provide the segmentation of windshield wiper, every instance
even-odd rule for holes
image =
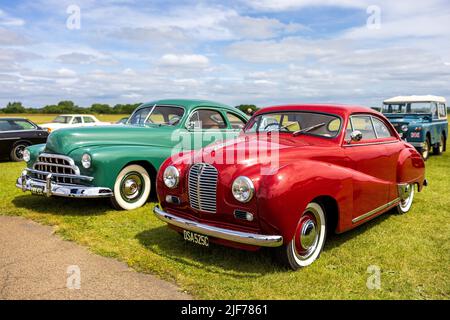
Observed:
[[[313,126],[309,127],[293,132],[293,136],[296,136],[301,134],[306,133],[310,131],[321,127],[325,125],[325,123],[320,123],[318,124],[317,124]]]

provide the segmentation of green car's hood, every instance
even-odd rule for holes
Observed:
[[[73,150],[84,147],[102,146],[119,145],[140,145],[166,147],[170,147],[177,143],[171,139],[175,127],[163,126],[152,126],[110,125],[108,126],[82,127],[62,129],[52,132],[49,136],[46,143],[45,152],[55,153],[69,155]]]

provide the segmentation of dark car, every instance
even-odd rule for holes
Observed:
[[[45,143],[49,134],[48,132],[29,120],[22,118],[0,118],[0,158],[8,157],[13,161],[21,161],[23,157],[23,151],[28,146],[36,144]]]

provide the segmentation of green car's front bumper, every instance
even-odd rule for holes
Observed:
[[[95,198],[112,197],[113,193],[111,189],[102,187],[97,187],[69,184],[61,184],[53,181],[53,177],[62,177],[82,179],[88,180],[93,178],[77,175],[73,175],[54,173],[42,172],[37,170],[26,168],[16,182],[16,187],[25,192],[30,191],[35,194],[50,196],[72,197],[79,198]],[[45,180],[36,179],[29,176],[28,173],[34,173],[45,174]]]

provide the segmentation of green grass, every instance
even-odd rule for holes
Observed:
[[[34,122],[39,125],[40,124],[51,122],[57,115],[55,114],[0,114],[0,117],[17,117],[26,118]],[[122,114],[113,114],[109,115],[97,114],[94,116],[99,120],[103,122],[114,122],[124,117],[128,117],[130,115]]]
[[[185,243],[178,234],[170,230],[150,213],[154,204],[149,203],[141,209],[129,212],[112,211],[105,200],[77,200],[32,196],[13,187],[24,163],[0,163],[0,214],[22,216],[42,223],[56,226],[57,233],[64,238],[82,244],[96,253],[122,260],[136,270],[154,274],[177,284],[197,298],[218,299],[450,299],[450,222],[450,151],[443,156],[432,156],[427,163],[427,175],[430,185],[421,193],[416,195],[413,209],[406,215],[386,214],[352,231],[329,238],[321,257],[310,267],[294,272],[282,268],[274,262],[269,250],[257,252],[247,252],[216,246],[206,249]],[[370,290],[365,286],[368,276],[367,269],[371,264],[381,267],[381,290]]]

